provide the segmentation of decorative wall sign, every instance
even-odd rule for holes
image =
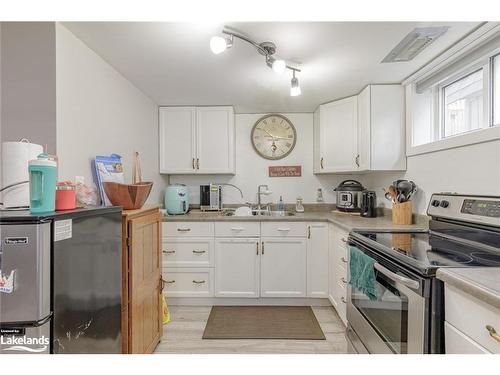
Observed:
[[[301,175],[301,166],[269,166],[269,177],[300,177]]]

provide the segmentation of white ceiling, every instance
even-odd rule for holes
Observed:
[[[266,66],[263,57],[250,45],[236,39],[233,47],[220,55],[211,54],[208,42],[213,35],[219,35],[224,25],[183,23],[117,22],[70,22],[63,24],[159,105],[234,105],[238,113],[289,112],[311,112],[321,103],[356,94],[368,83],[398,83],[477,27],[480,23],[452,22],[306,22],[302,23],[270,22],[226,23],[230,27],[240,30],[257,41],[273,41],[277,46],[277,55],[290,61],[299,62],[302,70],[298,75],[303,94],[298,97],[289,97],[291,71],[279,76]],[[450,25],[448,32],[410,62],[383,64],[379,63],[399,41],[415,27],[434,26]]]

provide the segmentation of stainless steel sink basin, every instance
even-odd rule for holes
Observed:
[[[282,217],[286,217],[295,216],[295,212],[289,211],[280,211],[258,210],[252,210],[252,216],[263,216]],[[228,210],[221,213],[225,216],[229,216],[230,217],[235,216],[235,211],[233,210]],[[237,216],[240,217],[244,217],[242,216]]]

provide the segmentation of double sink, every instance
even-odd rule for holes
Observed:
[[[295,216],[295,212],[289,211],[280,211],[264,210],[260,210],[254,209],[252,210],[251,211],[251,215],[247,215],[250,216],[263,216],[280,217]],[[223,215],[226,216],[235,216],[235,210],[230,209],[228,210],[223,211]],[[244,217],[242,216],[237,216],[240,217]]]

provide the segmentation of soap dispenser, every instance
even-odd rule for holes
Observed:
[[[299,196],[296,199],[295,211],[298,213],[302,213],[304,212],[303,199],[303,198]]]

